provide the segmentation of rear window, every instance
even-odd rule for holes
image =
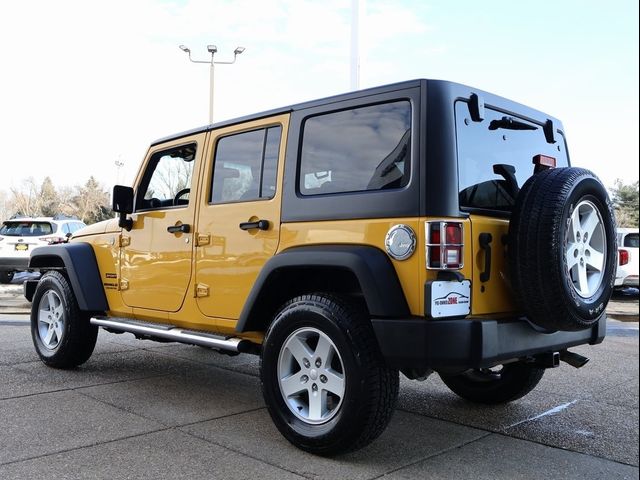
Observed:
[[[14,221],[10,221],[4,223],[0,229],[0,235],[11,236],[15,236],[32,237],[52,234],[56,231],[55,226],[47,222]]]
[[[540,154],[555,158],[557,167],[568,167],[568,158],[563,136],[558,135],[555,144],[547,143],[542,126],[513,115],[486,108],[484,121],[472,122],[467,102],[459,101],[455,105],[459,182],[459,202],[461,208],[511,211],[518,191],[534,172],[533,157]]]
[[[624,247],[637,248],[639,248],[640,244],[639,234],[637,233],[632,233],[627,235],[626,235],[624,239]]]

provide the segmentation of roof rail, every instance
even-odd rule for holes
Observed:
[[[79,220],[77,216],[71,215],[57,214],[52,217],[53,220]]]

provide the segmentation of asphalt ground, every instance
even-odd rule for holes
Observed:
[[[579,371],[563,363],[560,368],[548,370],[538,387],[523,399],[504,406],[478,406],[457,398],[434,374],[422,383],[402,378],[398,408],[386,432],[370,446],[357,452],[328,459],[307,454],[288,444],[274,427],[262,400],[258,375],[259,358],[246,355],[231,357],[198,347],[136,340],[131,334],[114,335],[101,330],[93,357],[78,369],[63,371],[48,368],[38,360],[31,342],[27,315],[0,313],[0,479],[79,478],[252,478],[369,479],[373,478],[568,479],[638,478],[638,322],[609,321],[608,336],[602,345],[571,349],[592,359]]]

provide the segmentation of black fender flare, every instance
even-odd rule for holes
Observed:
[[[265,264],[257,278],[245,303],[236,327],[236,332],[243,332],[251,329],[251,319],[254,308],[264,288],[275,273],[287,269],[310,268],[339,268],[352,272],[358,280],[371,317],[405,317],[411,314],[395,269],[387,255],[381,250],[375,247],[363,245],[316,245],[290,248],[270,258]]]
[[[34,249],[30,256],[29,269],[41,270],[52,269],[65,269],[68,278],[77,300],[79,309],[83,311],[101,312],[109,310],[94,250],[90,244],[77,242],[59,245],[45,246]],[[26,294],[27,290],[25,287],[25,295],[30,300]]]

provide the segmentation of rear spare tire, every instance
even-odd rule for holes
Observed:
[[[574,331],[591,327],[602,315],[612,292],[615,278],[616,246],[615,222],[612,205],[604,186],[592,172],[578,168],[559,168],[544,171],[534,175],[524,184],[517,198],[509,228],[509,264],[512,284],[524,312],[533,323],[549,331]]]

